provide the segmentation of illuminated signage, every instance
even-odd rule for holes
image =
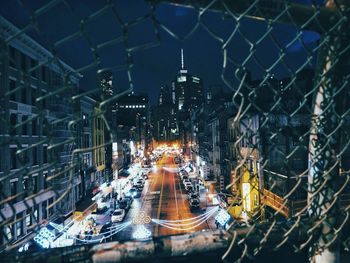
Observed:
[[[55,236],[55,234],[50,231],[45,227],[41,229],[38,234],[34,237],[34,241],[38,244],[43,248],[49,248],[51,244],[54,240]]]

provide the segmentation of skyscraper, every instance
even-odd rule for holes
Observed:
[[[189,74],[185,66],[183,49],[181,49],[181,67],[175,79],[172,83],[171,88],[171,93],[172,101],[175,105],[177,111],[183,110],[188,111],[191,109],[196,108],[204,102],[204,93],[202,81],[199,77]]]

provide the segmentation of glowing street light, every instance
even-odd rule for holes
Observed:
[[[138,239],[147,239],[151,237],[152,235],[151,231],[150,231],[142,225],[138,225],[136,230],[133,234],[133,238]]]
[[[226,210],[222,209],[220,211],[215,218],[215,219],[221,226],[225,226],[226,224],[229,220],[230,219],[230,215],[228,214]]]

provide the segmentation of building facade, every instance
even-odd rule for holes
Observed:
[[[18,242],[23,238],[31,234],[34,228],[44,221],[67,215],[74,210],[74,206],[80,197],[80,183],[79,168],[71,157],[74,149],[78,143],[70,138],[77,136],[78,132],[76,128],[68,129],[68,122],[76,119],[79,103],[70,101],[72,94],[77,93],[80,75],[62,61],[58,64],[52,62],[53,55],[25,34],[19,34],[19,29],[0,16],[0,43],[7,51],[5,56],[1,56],[0,65],[0,95],[1,119],[4,120],[0,128],[0,153],[1,201],[8,199],[0,207],[3,216],[1,220],[10,220],[14,222],[1,228],[0,245],[3,249],[9,243]],[[7,45],[4,40],[14,35],[18,36]],[[60,92],[61,87],[65,87],[64,91]],[[59,203],[54,203],[61,197]]]

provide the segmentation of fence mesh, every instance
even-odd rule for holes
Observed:
[[[216,44],[222,65],[220,72],[223,85],[234,93],[229,100],[232,110],[228,129],[221,139],[225,145],[210,141],[212,155],[222,156],[220,162],[212,161],[213,169],[219,168],[229,176],[222,192],[230,193],[227,210],[236,213],[237,217],[248,218],[246,225],[231,224],[227,231],[231,243],[223,256],[224,260],[233,254],[235,260],[253,258],[265,249],[278,250],[286,246],[296,252],[307,250],[311,259],[326,257],[324,252],[348,251],[350,242],[348,233],[349,201],[350,124],[349,105],[349,1],[280,1],[276,0],[222,1],[137,1],[121,5],[118,1],[100,2],[78,11],[74,2],[61,0],[31,3],[19,0],[7,4],[25,18],[19,30],[8,25],[4,20],[1,24],[1,113],[1,165],[0,178],[2,243],[6,253],[23,245],[35,233],[13,242],[14,231],[21,236],[19,222],[30,220],[27,232],[38,233],[43,222],[37,219],[45,217],[35,209],[44,196],[51,195],[50,202],[45,209],[47,218],[64,214],[75,207],[70,202],[83,165],[83,153],[96,152],[115,141],[115,132],[106,119],[109,107],[121,96],[134,90],[133,67],[138,63],[137,56],[144,50],[161,48],[163,38],[172,38],[180,43],[195,39],[197,31],[204,31]],[[81,116],[81,100],[84,96],[97,94],[100,101],[89,121],[99,120],[104,123],[109,135],[105,144],[84,149],[81,131],[85,121]],[[94,72],[97,78],[107,71],[118,72],[121,82],[117,92],[109,96],[101,95],[101,87],[86,91],[78,88],[78,80],[84,75]],[[189,12],[195,22],[187,33],[181,34],[163,21],[162,12],[170,6],[180,13]],[[36,50],[37,46],[29,42],[27,34],[39,39],[50,52],[38,54],[39,60],[22,61],[16,57],[13,46],[17,40]],[[80,65],[73,69],[62,62],[59,51],[73,54],[77,48],[85,50],[86,57],[81,58]],[[207,22],[212,18],[230,25],[230,31],[223,33],[219,27]],[[33,90],[34,79],[40,75],[47,88]],[[11,110],[11,101],[22,101],[17,111]],[[15,114],[28,110],[27,104],[32,105],[31,114],[21,116]],[[197,141],[199,152],[208,150],[205,143]],[[79,253],[90,257],[92,251],[81,247]],[[56,7],[64,11],[64,17],[55,17]],[[72,26],[59,28],[63,20],[70,20]],[[109,19],[107,24],[97,27],[97,20]],[[116,57],[113,63],[105,58],[111,54]],[[57,23],[42,24],[48,17]],[[133,33],[138,26],[143,31],[142,35]],[[195,120],[197,126],[204,120]],[[181,23],[182,16],[176,18]]]

